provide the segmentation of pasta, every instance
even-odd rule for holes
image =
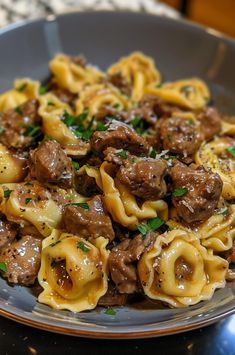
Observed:
[[[98,307],[106,307],[105,314],[114,316],[116,311],[110,307],[127,305],[135,300],[134,294],[142,303],[152,298],[154,307],[161,302],[166,307],[184,308],[211,299],[217,289],[225,287],[228,281],[234,282],[235,246],[235,160],[234,118],[226,116],[209,104],[211,96],[208,86],[201,79],[192,77],[165,83],[152,58],[140,52],[134,52],[120,59],[104,72],[86,62],[85,57],[57,54],[49,63],[51,75],[44,83],[26,78],[16,78],[12,89],[0,95],[0,273],[9,283],[30,286],[38,282],[41,288],[37,301],[55,309],[76,312],[92,310]]]

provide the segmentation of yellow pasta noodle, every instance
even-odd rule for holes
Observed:
[[[5,183],[11,183],[23,181],[24,178],[26,174],[26,163],[25,159],[21,159],[14,156],[4,145],[0,144],[0,184]]]
[[[138,264],[138,272],[145,294],[151,299],[163,301],[174,307],[183,307],[195,304],[202,300],[207,300],[211,298],[216,288],[222,288],[225,284],[225,276],[228,269],[228,262],[220,257],[208,252],[206,248],[200,245],[199,239],[192,233],[187,232],[183,230],[176,229],[165,233],[157,238],[152,250],[144,253]]]
[[[109,76],[117,75],[121,74],[124,79],[127,83],[131,85],[132,92],[130,97],[135,101],[140,100],[143,95],[144,90],[146,86],[154,82],[156,86],[159,83],[161,79],[159,71],[155,68],[154,61],[150,57],[146,56],[140,52],[135,52],[130,55],[126,57],[121,58],[118,62],[109,67],[108,72]]]
[[[91,243],[78,236],[54,230],[52,234],[43,241],[43,245],[41,261],[41,266],[38,277],[40,285],[45,289],[38,297],[39,302],[47,304],[56,309],[66,309],[74,312],[78,312],[95,308],[100,298],[106,293],[108,286],[108,269],[107,262],[109,252],[105,249],[108,242],[104,237],[97,238]]]
[[[223,138],[218,138],[208,143],[203,144],[200,148],[198,152],[196,153],[195,160],[198,165],[202,165],[207,168],[211,168],[214,172],[219,174],[223,182],[223,186],[222,195],[225,199],[231,199],[235,198],[235,162],[234,157],[227,152],[227,150],[231,145],[230,138],[221,137]]]
[[[201,109],[205,107],[210,97],[210,93],[208,88],[203,81],[196,78],[181,80],[173,82],[167,82],[159,86],[154,84],[156,83],[150,85],[145,89],[144,94],[149,95],[154,95],[159,97],[170,103],[189,109],[193,110],[197,110]]]
[[[99,70],[94,67],[90,66],[83,67],[73,62],[70,57],[63,54],[57,54],[51,61],[49,66],[51,71],[55,78],[57,84],[73,93],[79,93],[80,91],[85,85],[97,83],[103,78],[103,73]]]
[[[167,203],[162,200],[152,201],[145,201],[140,208],[138,205],[136,199],[133,195],[129,193],[127,189],[119,183],[113,179],[112,174],[112,164],[105,162],[100,166],[100,171],[104,195],[104,199],[107,209],[112,216],[115,221],[126,227],[131,229],[135,229],[141,220],[155,217],[159,215],[163,218],[167,219],[168,215],[168,208]]]

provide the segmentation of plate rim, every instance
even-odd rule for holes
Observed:
[[[35,320],[26,315],[19,315],[14,313],[13,310],[3,309],[1,306],[0,311],[0,316],[4,317],[30,327],[46,331],[67,335],[98,339],[129,339],[158,337],[162,336],[171,335],[196,329],[210,325],[224,318],[235,314],[235,309],[230,309],[224,312],[220,312],[206,319],[200,321],[196,320],[192,323],[177,326],[173,328],[170,326],[163,329],[143,330],[128,332],[113,331],[107,333],[106,331],[71,328],[61,325],[53,325],[48,322],[46,317],[44,321],[39,318]],[[43,16],[30,20],[23,20],[6,26],[0,30],[0,36],[7,34],[12,31],[35,24],[45,23],[59,20],[62,18],[73,16],[84,16],[94,14],[110,14],[120,16],[130,14],[137,17],[139,16],[148,18],[149,17],[157,18],[161,22],[180,24],[187,28],[190,28],[216,38],[227,43],[235,49],[235,39],[226,34],[223,33],[208,26],[197,24],[187,19],[181,17],[177,18],[172,18],[146,12],[147,13],[140,13],[139,11],[125,10],[93,10],[85,11],[76,9],[72,10],[64,11],[58,14],[54,14]],[[0,300],[0,306],[3,305],[10,308],[10,307]]]

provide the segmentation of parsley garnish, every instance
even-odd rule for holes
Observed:
[[[217,212],[215,213],[220,214],[224,216],[227,216],[228,214],[228,207],[226,206],[221,208],[220,208],[215,211]]]
[[[178,155],[170,155],[166,154],[162,156],[161,155],[162,159],[166,160],[177,159],[178,157]]]
[[[107,315],[111,315],[112,316],[116,315],[116,311],[111,307],[108,307],[104,313]]]
[[[96,126],[96,131],[103,131],[107,130],[107,128],[103,122],[98,122]]]
[[[79,170],[80,168],[80,166],[78,162],[74,161],[72,161],[72,164],[75,170]]]
[[[75,121],[75,117],[71,115],[66,111],[65,112],[63,116],[64,120],[62,121],[69,127],[73,125]]]
[[[25,199],[25,204],[28,204],[31,200],[32,202],[32,198],[28,198],[30,197],[26,198]]]
[[[231,146],[229,147],[228,148],[227,146],[226,151],[234,157],[235,157],[235,148]]]
[[[136,131],[139,135],[141,135],[147,130],[144,127],[144,123],[143,119],[139,116],[134,117],[130,122],[130,123],[132,126]]]
[[[83,252],[87,252],[91,249],[87,248],[87,246],[83,243],[85,242],[78,242],[77,245],[78,249],[79,247]]]
[[[184,195],[188,192],[188,188],[176,188],[173,193],[172,195],[175,197],[180,197]]]
[[[61,242],[61,240],[57,240],[59,241],[54,242],[49,245],[50,247],[54,247],[56,245]]]
[[[52,259],[51,264],[50,263],[51,268],[55,268],[57,264],[56,260],[54,259]]]
[[[136,164],[134,163],[138,163],[138,158],[134,157],[131,158],[131,163]]]
[[[22,83],[22,85],[20,85],[17,89],[17,91],[22,92],[26,89],[27,85],[27,83]]]
[[[150,231],[154,231],[161,227],[165,222],[159,217],[155,217],[148,220],[146,224],[143,223],[143,224],[138,225],[137,229],[138,229],[140,233],[144,236]]]
[[[39,89],[39,95],[43,95],[47,92],[47,88],[44,86],[40,86]]]
[[[11,193],[12,192],[15,190],[6,189],[8,190],[4,190],[4,198],[9,198],[9,197]]]
[[[68,205],[73,206],[80,207],[84,209],[89,210],[89,206],[86,202],[83,202],[79,203],[69,203],[64,206],[70,206]]]
[[[126,159],[128,155],[128,151],[124,150],[121,151],[117,153],[120,157],[121,157]]]
[[[41,132],[41,127],[33,124],[28,124],[30,125],[25,125],[25,129],[24,136],[33,137],[31,138],[36,138]]]
[[[48,104],[50,106],[55,106],[55,103],[51,101],[48,101],[47,105]]]
[[[120,103],[116,102],[118,103],[116,103],[112,106],[117,109],[118,108],[120,107]]]
[[[7,266],[5,262],[0,262],[0,271],[5,272],[7,272]]]
[[[19,106],[18,105],[15,109],[15,112],[22,116],[23,116],[23,112]]]
[[[0,135],[4,133],[5,132],[5,128],[4,127],[0,127]]]
[[[162,83],[158,83],[155,87],[157,88],[161,88],[162,87]]]
[[[149,157],[155,159],[157,154],[157,152],[153,149],[152,149],[149,156],[151,156]]]

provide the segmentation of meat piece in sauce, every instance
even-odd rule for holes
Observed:
[[[30,144],[34,142],[34,138],[32,134],[34,128],[35,134],[41,133],[39,127],[41,120],[37,112],[38,110],[38,102],[35,100],[29,100],[14,109],[11,109],[5,112],[0,114],[0,127],[3,128],[3,132],[0,135],[0,142],[8,148],[12,148],[23,149],[27,148]],[[31,127],[30,132],[27,136],[26,131]],[[37,133],[34,126],[38,126]]]
[[[89,209],[83,208],[78,206],[70,205],[65,206],[62,221],[63,226],[66,231],[73,234],[78,235],[86,239],[92,240],[93,239],[102,236],[109,239],[110,241],[114,239],[115,236],[111,220],[106,211],[103,204],[102,197],[103,196],[97,195],[87,202]]]
[[[86,67],[87,63],[87,62],[86,58],[82,55],[79,55],[75,56],[70,56],[70,60],[75,64],[84,68]]]
[[[73,173],[72,164],[71,160],[62,149],[59,143],[55,141],[51,140],[45,140],[40,143],[37,149],[31,152],[31,160],[30,173],[31,177],[35,177],[39,182],[46,183],[54,183],[61,187],[68,188],[72,187],[73,179]]]
[[[100,194],[101,192],[101,191],[97,185],[96,182],[95,178],[89,176],[85,173],[83,174],[76,174],[75,177],[75,183],[74,183],[76,191],[80,194],[87,197],[90,197],[96,194]]]
[[[107,154],[106,159],[120,165],[119,169],[116,176],[119,181],[128,188],[131,193],[138,197],[152,200],[161,198],[165,196],[167,189],[166,183],[164,179],[166,175],[168,170],[168,166],[166,161],[161,159],[157,160],[149,158],[139,158],[132,156],[128,154],[128,158],[122,158],[110,148],[105,151]]]
[[[103,105],[99,110],[99,111],[96,116],[96,120],[99,121],[101,121],[105,119],[106,118],[115,118],[119,120],[124,121],[127,119],[127,112],[123,111],[121,111],[118,109],[110,105]]]
[[[123,306],[126,304],[128,295],[123,293],[122,294],[120,293],[119,292],[116,287],[112,282],[109,282],[108,289],[105,295],[100,298],[98,304],[98,305],[103,306],[109,307],[112,306]]]
[[[6,220],[6,219],[2,214],[0,217],[0,248],[2,248],[11,244],[15,238],[17,233],[16,225]]]
[[[41,240],[30,236],[24,236],[18,241],[13,242],[9,247],[3,248],[0,252],[0,262],[4,262],[7,267],[7,271],[1,274],[11,283],[18,284],[27,286],[32,285],[35,281],[37,277],[40,266]]]
[[[120,90],[123,94],[127,96],[131,96],[131,92],[132,90],[131,86],[125,79],[120,72],[109,76],[109,81]]]
[[[197,151],[201,144],[204,138],[201,132],[200,128],[200,124],[192,120],[178,117],[170,117],[168,118],[162,118],[157,122],[156,126],[160,147],[173,153],[179,154],[185,157],[191,156]]]
[[[201,126],[201,130],[203,134],[205,140],[208,141],[214,138],[214,136],[220,133],[222,126],[221,121],[221,117],[217,109],[211,107],[207,107],[202,110],[197,116],[197,120],[200,121]]]
[[[185,188],[187,189],[184,195],[177,197],[173,197],[173,203],[179,216],[187,223],[200,222],[207,220],[213,213],[218,204],[220,197],[223,183],[219,175],[210,171],[206,171],[202,165],[196,168],[187,166],[181,163],[177,162],[171,169],[170,174],[173,184],[173,189]]]
[[[51,87],[50,85],[50,92],[51,92],[56,96],[63,102],[69,105],[73,105],[73,103],[77,96],[64,88],[57,86],[59,85],[54,84],[53,83]]]
[[[117,288],[120,293],[124,293],[129,294],[136,292],[138,289],[138,279],[135,262],[140,259],[141,255],[147,250],[150,250],[155,240],[156,236],[154,233],[149,233],[143,241],[142,235],[138,235],[132,239],[123,240],[120,244],[113,248],[109,256],[109,266],[111,274],[111,277]]]
[[[112,121],[112,122],[106,131],[95,131],[91,139],[91,148],[98,152],[103,152],[106,148],[111,147],[118,149],[125,149],[134,154],[139,155],[142,153],[148,153],[150,148],[148,144],[145,139],[137,134],[132,128],[125,124],[117,121]]]

